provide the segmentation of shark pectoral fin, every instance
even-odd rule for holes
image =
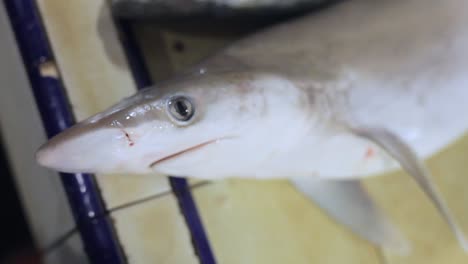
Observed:
[[[391,155],[394,159],[398,161],[402,168],[410,175],[411,175],[420,187],[431,200],[442,216],[449,225],[456,237],[461,247],[468,253],[468,240],[452,215],[441,196],[437,188],[431,179],[430,172],[412,149],[401,139],[396,135],[387,130],[379,128],[366,128],[364,129],[355,129],[354,132],[358,135],[372,141],[381,147]]]
[[[295,178],[290,180],[296,188],[312,200],[338,222],[346,226],[351,230],[363,238],[376,245],[401,255],[407,255],[410,251],[410,245],[406,239],[376,205],[358,180],[321,180],[305,178]]]

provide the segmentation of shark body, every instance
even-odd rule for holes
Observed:
[[[468,2],[461,0],[397,0],[391,1],[352,0],[345,1],[319,13],[281,24],[238,41],[177,76],[140,92],[83,121],[53,138],[38,151],[37,158],[40,164],[63,172],[118,173],[156,173],[215,180],[232,177],[268,179],[275,178],[289,178],[297,189],[314,201],[338,221],[374,244],[402,252],[408,249],[405,239],[377,207],[359,183],[359,179],[401,168],[415,179],[447,221],[464,249],[468,249],[468,243],[431,180],[423,161],[464,135],[468,128],[468,90]]]

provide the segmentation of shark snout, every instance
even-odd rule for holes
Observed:
[[[35,158],[38,164],[44,167],[51,168],[55,167],[55,161],[53,153],[53,151],[50,146],[46,143],[39,148],[35,154]]]
[[[96,172],[107,166],[114,165],[119,157],[120,149],[122,145],[122,132],[117,129],[96,129],[78,133],[72,129],[56,136],[38,149],[35,157],[38,164],[44,167],[62,172],[77,173]]]
[[[89,145],[85,144],[84,145],[81,139],[68,141],[55,140],[53,139],[39,148],[35,157],[38,164],[44,167],[62,172],[67,172],[71,173],[76,172],[89,172],[92,168],[92,161],[95,160],[93,150]]]

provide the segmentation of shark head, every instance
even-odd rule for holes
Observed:
[[[290,143],[303,129],[307,99],[293,82],[277,75],[262,73],[230,73],[207,74],[174,79],[140,91],[136,94],[60,133],[40,148],[36,155],[39,164],[62,172],[118,173],[145,173],[154,172],[182,176],[217,177],[226,177],[247,172],[245,168],[258,166],[262,161]]]

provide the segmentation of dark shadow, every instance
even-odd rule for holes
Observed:
[[[153,43],[162,43],[152,40],[159,38],[158,31],[162,30],[180,33],[189,36],[208,36],[218,38],[236,38],[249,35],[270,26],[307,14],[318,12],[344,0],[318,0],[285,9],[277,8],[267,8],[237,11],[220,7],[204,7],[192,12],[186,12],[187,7],[179,7],[185,12],[170,12],[166,14],[161,13],[144,15],[122,16],[119,10],[124,9],[140,8],[129,4],[129,0],[122,4],[113,5],[109,14],[108,3],[103,2],[100,11],[97,28],[107,56],[114,65],[127,68],[128,64],[127,59],[122,55],[122,44],[131,41],[125,38],[129,33],[123,34],[117,30],[124,28],[128,31],[132,31],[135,36],[131,45],[137,45],[140,50],[146,50],[140,46],[145,46],[144,40]],[[148,1],[148,9],[154,9],[159,5],[163,6],[170,4],[173,10],[177,10],[177,1],[169,0],[165,1]],[[115,29],[121,43],[115,43]],[[154,49],[163,49],[158,44]],[[167,53],[163,51],[159,53]]]
[[[31,233],[23,209],[12,172],[9,167],[4,149],[0,138],[0,200],[2,203],[2,213],[0,217],[0,234],[2,234],[0,240],[0,260],[13,253],[34,247]]]
[[[191,0],[152,0],[143,1],[121,0],[110,1],[113,13],[118,17],[129,19],[146,19],[162,21],[173,20],[179,20],[182,18],[188,18],[193,20],[197,20],[205,18],[209,20],[230,20],[239,21],[247,19],[261,20],[270,18],[276,20],[282,17],[288,17],[300,15],[322,7],[331,3],[336,2],[336,0],[303,0],[291,5],[279,5],[280,0],[275,3],[260,4],[249,7],[233,7],[225,4],[205,2],[198,2]]]

